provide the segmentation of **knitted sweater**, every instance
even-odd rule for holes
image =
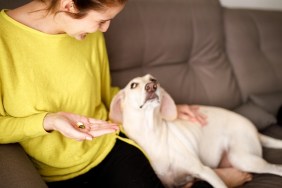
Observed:
[[[67,179],[77,176],[84,173],[101,162],[112,148],[117,137],[115,133],[96,138],[92,141],[84,141],[80,142],[67,138],[55,131],[48,133],[43,129],[43,119],[48,112],[57,112],[61,111],[74,113],[98,119],[106,120],[111,99],[118,89],[110,87],[110,78],[107,55],[103,35],[101,32],[90,34],[82,41],[74,39],[65,34],[54,35],[46,34],[28,27],[12,19],[2,10],[0,16],[0,126],[0,144],[19,142],[32,160],[42,176],[47,181],[55,181]]]

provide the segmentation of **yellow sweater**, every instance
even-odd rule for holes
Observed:
[[[0,133],[0,144],[19,142],[28,154],[38,169],[43,178],[47,181],[57,181],[71,178],[84,173],[101,162],[113,147],[117,138],[116,134],[111,134],[97,138],[92,141],[87,141],[79,142],[65,137],[55,131],[48,133],[43,130],[43,119],[47,112],[55,112],[62,111],[75,113],[98,119],[106,120],[111,99],[118,89],[110,87],[110,78],[107,55],[103,36],[101,32],[97,32],[87,36],[85,40],[78,41],[64,34],[56,35],[49,35],[30,28],[12,19],[2,10],[0,16]]]

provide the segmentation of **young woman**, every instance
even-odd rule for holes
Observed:
[[[107,121],[108,111],[111,100],[118,89],[111,87],[108,60],[102,32],[107,30],[112,19],[124,8],[126,0],[34,0],[27,4],[12,10],[2,10],[0,16],[0,98],[0,143],[20,143],[49,187],[135,187],[163,187],[153,171],[147,159],[139,149],[129,140],[119,135],[119,126]],[[201,115],[197,114],[197,109],[182,104],[179,108],[179,117],[204,122]]]

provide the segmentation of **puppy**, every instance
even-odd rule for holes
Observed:
[[[262,145],[268,147],[277,148],[282,149],[282,141],[259,134],[254,125],[247,119],[233,112],[218,107],[200,106],[199,111],[206,115],[208,120],[208,124],[203,126],[193,122],[177,119],[177,111],[176,106],[173,100],[169,95],[159,84],[155,78],[150,75],[146,75],[143,77],[139,77],[130,81],[127,86],[116,95],[111,103],[110,114],[111,121],[122,123],[126,134],[140,146],[148,156],[152,166],[158,176],[166,187],[181,187],[192,181],[195,178],[204,180],[210,183],[213,187],[220,188],[226,188],[225,184],[216,174],[212,169],[217,167],[221,160],[223,153],[226,153],[229,160],[232,166],[240,170],[253,173],[270,173],[282,176],[282,165],[278,165],[270,164],[262,158]]]

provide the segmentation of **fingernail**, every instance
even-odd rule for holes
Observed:
[[[87,140],[91,141],[93,138],[89,136],[87,136],[86,139]]]

